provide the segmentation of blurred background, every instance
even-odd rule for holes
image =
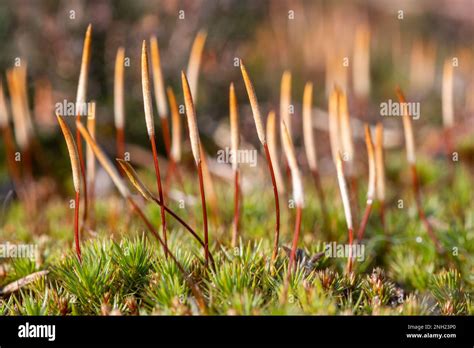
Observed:
[[[84,36],[88,23],[93,27],[91,61],[87,99],[97,101],[97,137],[102,145],[113,153],[115,132],[113,118],[113,80],[115,56],[119,46],[124,46],[131,65],[125,69],[126,142],[147,146],[140,74],[140,53],[142,41],[155,34],[159,41],[162,67],[166,85],[172,86],[178,97],[178,105],[183,103],[180,84],[180,71],[186,69],[193,40],[200,29],[207,32],[200,73],[197,106],[199,129],[208,154],[215,157],[216,149],[229,142],[220,126],[228,124],[228,87],[231,81],[235,82],[240,109],[242,137],[258,148],[258,142],[239,67],[235,64],[239,57],[244,60],[251,76],[264,114],[270,110],[279,108],[280,82],[283,71],[287,69],[292,72],[292,103],[295,109],[294,134],[297,145],[301,144],[301,102],[305,81],[314,82],[313,103],[317,109],[327,110],[327,92],[336,83],[348,92],[351,117],[373,123],[380,120],[380,103],[395,98],[394,87],[400,84],[409,99],[422,102],[421,117],[416,127],[438,127],[442,124],[441,109],[441,84],[444,59],[457,58],[459,63],[454,73],[454,95],[455,117],[463,132],[472,132],[474,101],[474,0],[382,1],[297,1],[206,0],[128,1],[38,1],[14,0],[0,2],[0,40],[2,47],[0,66],[5,92],[8,96],[4,72],[20,61],[27,64],[28,95],[36,132],[48,157],[53,157],[60,150],[65,155],[65,147],[54,116],[54,104],[64,100],[75,101]],[[363,44],[366,36],[370,55],[369,86],[357,85],[357,70],[353,68],[358,45]],[[319,151],[323,162],[330,157],[324,121],[317,122]],[[68,176],[67,155],[63,163],[56,161],[50,165]],[[388,129],[401,130],[401,120],[386,120]],[[3,148],[0,181],[7,180]],[[159,147],[164,154],[163,140],[158,136]],[[429,137],[422,136],[423,143],[429,143]],[[402,146],[398,138],[393,146]]]

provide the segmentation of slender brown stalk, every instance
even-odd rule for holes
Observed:
[[[352,271],[353,262],[352,255],[353,231],[352,215],[349,195],[346,181],[344,172],[343,163],[340,153],[338,153],[336,159],[336,165],[338,182],[342,200],[346,222],[348,230],[349,248],[349,252],[347,266],[346,270],[349,275]]]
[[[375,134],[375,148],[376,170],[376,191],[377,199],[380,204],[380,215],[382,226],[385,233],[385,171],[384,162],[383,139],[383,124],[379,122],[376,127]]]
[[[167,117],[160,117],[160,121],[161,123],[164,140],[166,154],[169,159],[171,148],[171,143],[169,126],[169,122]]]
[[[79,211],[80,199],[80,195],[79,191],[75,191],[75,204],[74,225],[74,235],[75,243],[76,253],[80,262],[82,262],[81,251],[80,247],[79,226]]]
[[[217,196],[208,163],[208,159],[203,147],[200,145],[202,171],[203,175],[203,181],[207,196],[207,200],[209,205],[212,213],[211,217],[213,222],[217,227],[219,224],[219,205]]]
[[[307,82],[304,89],[303,102],[303,133],[306,156],[308,163],[315,185],[321,208],[324,221],[327,222],[328,220],[327,210],[325,200],[324,191],[323,191],[319,173],[313,127],[312,116],[312,103],[313,85],[311,82]]]
[[[229,109],[230,121],[231,143],[231,150],[233,154],[232,168],[234,173],[234,183],[235,187],[234,200],[234,220],[232,238],[232,247],[236,247],[237,243],[239,231],[239,219],[240,207],[239,198],[240,194],[239,181],[239,169],[238,165],[237,156],[239,145],[239,119],[237,103],[234,86],[231,82],[229,93]]]
[[[409,164],[412,178],[412,184],[419,217],[426,229],[429,236],[432,240],[439,252],[442,251],[442,247],[425,215],[422,203],[421,194],[416,166],[415,145],[411,120],[411,116],[407,113],[407,106],[405,96],[399,87],[396,88],[396,93],[400,102],[403,106],[403,122],[407,155],[407,160]]]
[[[207,264],[209,257],[208,234],[208,230],[207,211],[205,194],[203,178],[202,167],[202,163],[200,160],[198,164],[199,187],[200,187],[201,202],[203,213],[204,235],[205,259]]]
[[[142,84],[142,88],[144,104],[144,110],[148,134],[151,144],[153,155],[156,178],[160,201],[164,202],[163,194],[160,171],[158,160],[157,150],[156,149],[154,124],[153,111],[151,99],[149,76],[147,47],[145,39],[143,40],[141,60]],[[162,232],[165,245],[167,245],[167,238],[166,219],[164,206],[161,206]],[[166,251],[165,256],[169,255]]]
[[[365,124],[365,139],[367,150],[368,156],[369,174],[367,194],[367,199],[366,206],[362,221],[361,221],[358,232],[357,237],[358,241],[362,240],[368,221],[372,207],[373,201],[375,197],[376,183],[376,164],[374,152],[374,147],[369,126]]]
[[[348,262],[347,263],[346,270],[347,274],[351,274],[353,269],[353,258],[352,254],[353,236],[353,229],[351,228],[348,229],[349,248]]]
[[[73,181],[75,193],[75,204],[74,211],[75,209],[74,220],[74,235],[76,251],[79,261],[82,261],[81,256],[80,242],[79,231],[79,221],[80,189],[80,177],[79,160],[78,155],[77,148],[72,135],[67,125],[60,115],[56,115],[61,129],[63,133],[66,143],[70,159],[72,170]]]
[[[257,98],[252,84],[242,60],[240,60],[240,65],[241,71],[251,106],[258,137],[265,150],[265,154],[269,170],[271,176],[275,201],[275,208],[276,220],[274,244],[271,261],[273,265],[278,254],[279,242],[280,220],[280,211],[279,204],[278,189],[273,168],[272,160],[265,137],[265,133],[262,121],[261,120],[261,116]]]
[[[155,171],[157,180],[158,191],[160,200],[164,202],[164,198],[161,180],[160,170],[159,168],[158,157],[156,148],[155,137],[153,136],[151,137],[150,138],[153,155]],[[163,239],[166,244],[167,242],[167,233],[166,220],[164,212],[164,207],[161,207],[161,215],[162,223]]]
[[[280,207],[279,202],[278,189],[273,169],[272,160],[269,151],[267,143],[263,145],[264,147],[265,154],[269,170],[271,177],[272,183],[275,202],[275,212],[276,222],[275,227],[274,242],[272,256],[272,264],[276,259],[278,254],[279,244],[280,222]]]
[[[91,24],[89,24],[85,35],[79,79],[76,100],[76,113],[77,115],[76,120],[81,123],[80,114],[84,107],[86,101],[90,55],[92,28]],[[84,159],[83,154],[81,137],[79,132],[76,128],[76,141],[79,161],[84,191],[84,200],[83,225],[87,221],[88,207],[88,192]]]
[[[120,158],[124,158],[125,150],[125,133],[124,128],[116,128],[116,152],[118,157]]]
[[[117,157],[123,158],[125,150],[125,139],[124,128],[125,124],[124,101],[124,68],[125,50],[123,47],[119,47],[117,51],[115,66],[114,89],[114,116],[116,131],[116,147]]]
[[[201,149],[198,129],[192,94],[186,76],[182,70],[181,74],[182,86],[184,95],[186,112],[190,139],[192,151],[198,172],[203,217],[204,231],[204,238],[205,260],[207,265],[209,258],[208,231],[207,211],[205,193],[203,178],[202,168]]]

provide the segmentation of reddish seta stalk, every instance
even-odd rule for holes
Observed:
[[[125,138],[124,129],[122,128],[117,128],[116,138],[116,142],[117,150],[116,148],[117,153],[117,157],[121,159],[124,159],[125,149]]]
[[[207,267],[209,260],[208,234],[208,226],[207,211],[204,186],[203,180],[202,167],[201,161],[199,161],[197,167],[198,165],[198,172],[200,191],[202,207],[203,216],[204,232],[204,237],[205,261]]]
[[[171,157],[170,155],[171,147],[171,142],[170,138],[169,129],[168,118],[166,117],[161,117],[161,119],[162,131],[164,140],[165,148],[168,159],[172,158]]]
[[[83,184],[84,194],[84,210],[82,220],[84,225],[87,220],[88,208],[88,193],[87,182],[85,173],[85,166],[82,147],[82,141],[80,133],[77,127],[76,128],[76,141],[77,149],[79,160],[81,175]],[[80,117],[79,114],[76,118],[76,122],[80,122]]]
[[[347,274],[351,274],[352,273],[353,265],[352,246],[353,244],[353,229],[351,228],[348,229],[349,241],[349,252],[347,266]]]
[[[279,242],[280,220],[280,214],[279,199],[277,186],[273,168],[272,162],[267,143],[265,143],[264,146],[265,153],[271,177],[273,188],[275,204],[275,211],[276,225],[275,230],[274,245],[272,255],[272,265],[275,260],[278,254]]]
[[[352,217],[353,219],[353,225],[357,227],[358,219],[358,212],[360,211],[359,207],[358,194],[358,182],[357,178],[353,175],[352,175],[348,177],[348,178],[350,190],[349,192],[353,215]]]
[[[151,145],[153,154],[155,170],[157,182],[158,192],[160,201],[164,203],[162,187],[161,183],[160,168],[159,170],[158,158],[156,148],[155,140],[154,136],[150,136]],[[163,239],[164,244],[167,248],[167,238],[166,221],[165,213],[164,204],[160,206],[162,223]],[[167,258],[168,255],[167,249],[166,247],[165,249],[165,254]]]
[[[125,138],[124,129],[122,128],[117,128],[116,133],[116,154],[118,158],[123,159],[124,159],[125,153]],[[123,177],[125,173],[122,168],[119,166],[119,172]]]
[[[358,240],[361,241],[363,237],[368,221],[371,212],[372,206],[372,201],[368,201],[366,207],[358,232],[357,237]]]
[[[75,245],[77,256],[80,262],[82,262],[82,261],[79,236],[79,211],[80,197],[80,193],[77,191],[75,195],[75,201],[74,228],[74,233]]]

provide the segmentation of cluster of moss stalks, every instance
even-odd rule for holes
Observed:
[[[426,209],[436,224],[439,238],[446,252],[440,254],[426,234],[409,199],[405,199],[403,208],[398,207],[398,198],[394,197],[387,215],[386,230],[384,234],[379,219],[370,219],[363,242],[365,246],[364,260],[356,261],[352,273],[345,273],[346,259],[325,256],[325,242],[345,243],[344,217],[337,199],[329,200],[328,211],[331,223],[323,226],[321,211],[316,199],[308,199],[302,224],[302,237],[297,256],[298,266],[291,276],[288,294],[284,302],[282,298],[288,263],[288,248],[291,242],[293,219],[291,209],[283,211],[281,245],[275,265],[271,267],[273,220],[268,218],[272,200],[271,192],[257,192],[246,195],[243,202],[242,233],[237,247],[231,247],[233,209],[232,205],[220,205],[220,214],[209,226],[213,237],[210,247],[215,259],[215,268],[205,266],[202,248],[174,220],[169,223],[169,247],[197,285],[205,300],[205,309],[198,305],[187,281],[172,260],[166,257],[155,240],[145,237],[144,227],[131,212],[123,213],[125,206],[117,196],[97,201],[95,216],[97,229],[83,237],[82,265],[72,250],[73,237],[70,232],[70,214],[59,197],[45,204],[44,232],[36,235],[29,230],[25,211],[19,203],[13,203],[5,215],[6,220],[0,231],[0,239],[12,243],[30,243],[38,246],[35,259],[21,258],[2,259],[0,265],[0,315],[96,315],[197,314],[224,315],[237,314],[260,315],[270,314],[439,315],[474,315],[472,270],[474,266],[474,206],[472,201],[473,183],[467,168],[458,167],[452,185],[435,191],[432,185],[443,180],[442,163],[420,164],[421,182],[428,191]],[[8,284],[42,270],[48,273],[7,293],[3,292]],[[396,182],[403,164],[394,159],[389,167],[388,178]],[[160,222],[160,207],[148,205],[145,212],[157,227]],[[200,224],[200,208],[185,207],[194,224]],[[229,201],[232,193],[223,188],[219,191],[219,201]],[[328,196],[337,197],[337,185],[327,181]],[[397,193],[402,197],[410,197],[408,187]],[[194,190],[190,179],[185,189]],[[360,198],[362,202],[364,194],[361,187]],[[317,194],[308,190],[308,196]]]

